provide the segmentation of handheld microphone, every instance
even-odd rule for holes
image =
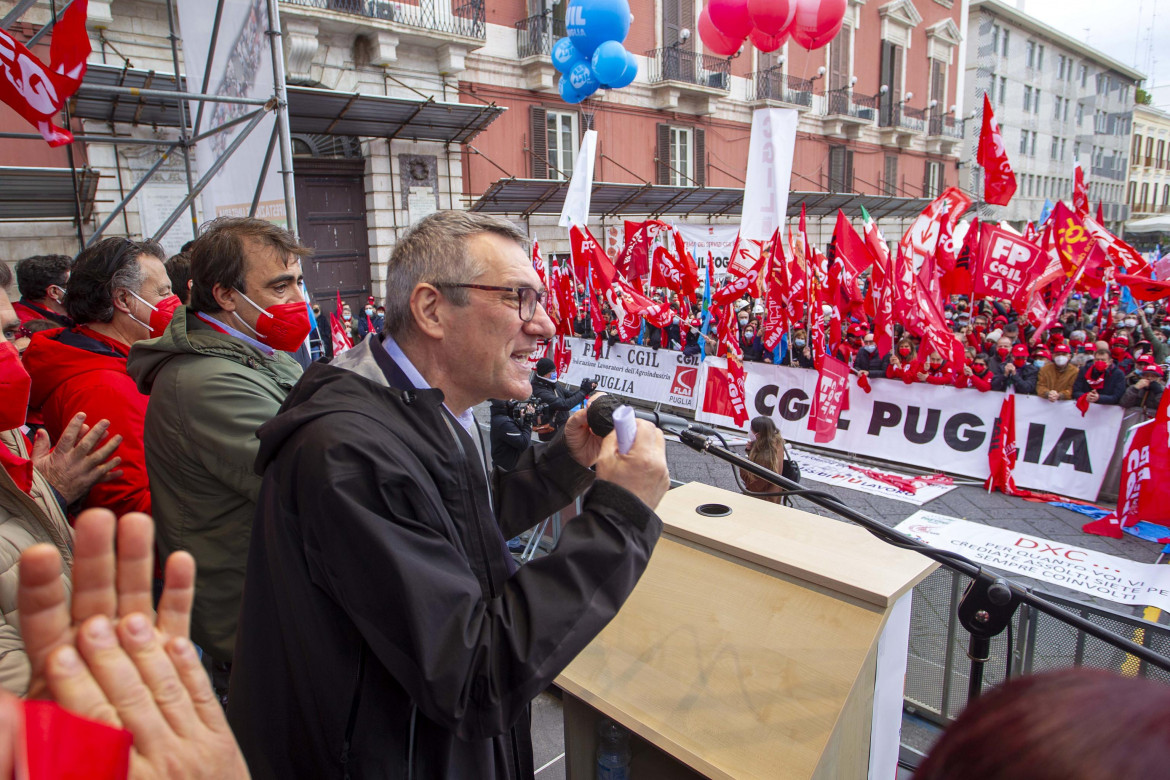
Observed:
[[[587,411],[587,422],[591,431],[598,436],[607,436],[614,428],[614,411],[625,403],[619,396],[607,395],[595,396],[590,402]],[[711,428],[671,414],[633,409],[634,417],[648,421],[663,431],[677,434],[687,430],[704,435],[715,435],[715,431]]]

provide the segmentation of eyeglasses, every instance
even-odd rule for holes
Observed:
[[[465,283],[434,283],[437,288],[458,288],[511,293],[517,296],[517,308],[522,322],[530,322],[534,316],[538,305],[544,305],[548,291],[525,286],[517,287],[511,287],[473,284]]]

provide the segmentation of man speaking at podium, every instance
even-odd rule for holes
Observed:
[[[328,365],[314,363],[288,397],[280,414],[261,428],[257,468],[264,476],[251,546],[229,702],[229,718],[255,777],[532,778],[529,704],[614,616],[643,572],[662,527],[653,509],[669,487],[663,436],[640,420],[634,446],[620,456],[613,433],[603,440],[590,432],[580,411],[554,441],[529,449],[510,472],[486,473],[471,407],[489,398],[524,399],[531,395],[528,358],[555,330],[542,305],[545,292],[530,261],[526,237],[502,218],[443,211],[421,220],[397,244],[388,265],[386,327]],[[568,523],[553,553],[517,570],[504,542],[587,491],[582,514]]]

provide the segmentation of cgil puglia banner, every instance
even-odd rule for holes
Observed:
[[[835,437],[820,447],[984,479],[989,475],[988,455],[993,427],[1002,404],[1003,394],[881,379],[872,381],[872,393],[865,393],[850,376],[848,406],[841,413]],[[1020,454],[1014,473],[1016,485],[1094,501],[1117,443],[1123,412],[1119,407],[1092,405],[1084,418],[1071,401],[1054,403],[1034,396],[1017,396],[1016,439]],[[816,371],[758,363],[747,363],[745,385],[749,416],[772,416],[787,441],[814,444],[814,432],[808,429],[808,419],[817,382]],[[709,357],[700,372],[694,392],[696,420],[736,428],[726,406],[726,359]]]
[[[585,378],[595,378],[601,391],[653,403],[661,402],[691,410],[695,409],[695,392],[701,363],[697,356],[689,357],[678,351],[618,343],[611,347],[603,341],[601,355],[593,355],[594,341],[577,338],[570,338],[565,340],[573,353],[568,371],[561,381],[573,385]]]

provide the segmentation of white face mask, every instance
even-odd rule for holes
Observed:
[[[1042,358],[1039,358],[1034,361],[1035,366],[1038,368],[1042,368],[1048,361]]]
[[[1069,361],[1069,356],[1065,355],[1058,355],[1053,358],[1055,365],[1059,367],[1063,367],[1067,365]]]
[[[1137,323],[1137,319],[1128,318],[1123,321],[1123,325],[1128,328],[1136,327]]]

